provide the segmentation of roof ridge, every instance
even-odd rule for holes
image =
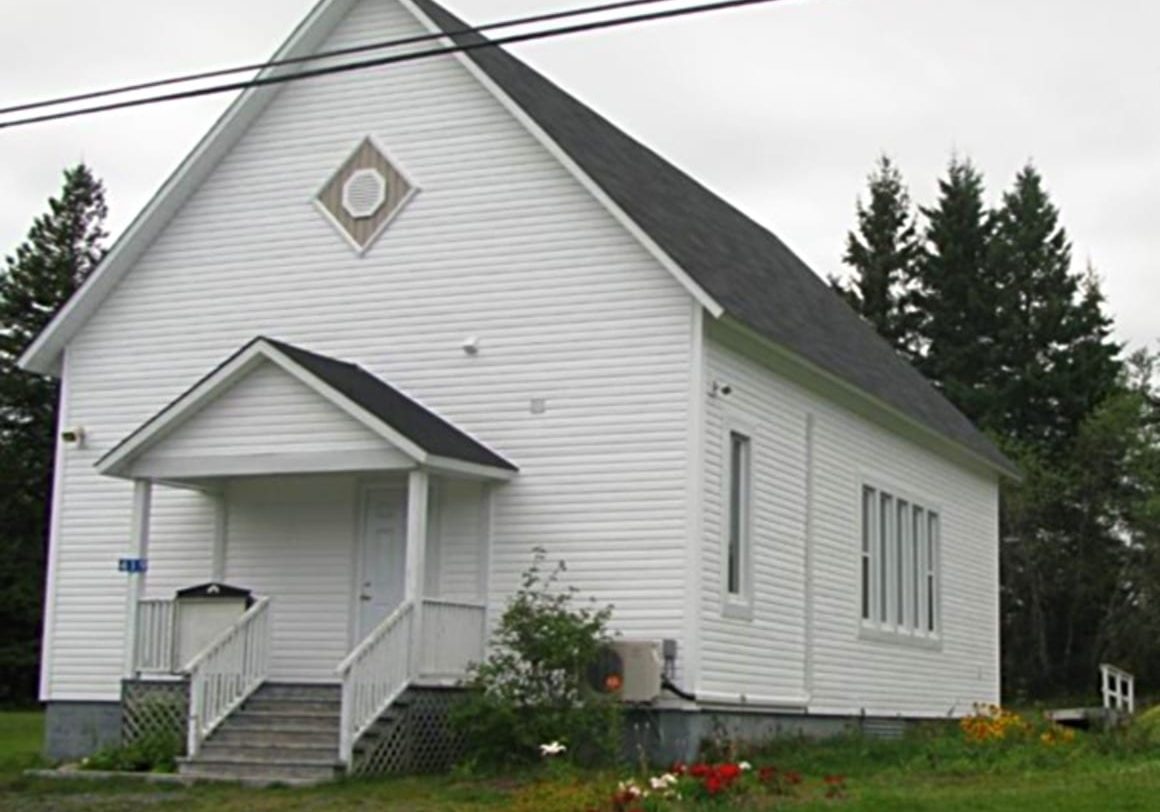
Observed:
[[[616,206],[732,318],[829,375],[833,375],[909,421],[939,435],[996,468],[1017,476],[1017,469],[979,429],[836,294],[778,236],[649,147],[645,145],[498,45],[463,53],[567,155]],[[455,33],[469,26],[434,0],[408,0],[439,29],[458,44],[492,42],[479,32]]]

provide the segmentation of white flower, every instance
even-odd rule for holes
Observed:
[[[618,792],[629,796],[633,798],[641,797],[643,793],[639,787],[632,781],[623,781],[618,784]]]
[[[541,755],[545,757],[552,757],[561,754],[567,749],[565,745],[557,740],[549,743],[540,745]]]
[[[746,761],[741,761],[738,765],[739,769],[744,772],[752,770],[752,765]]]
[[[679,780],[677,776],[671,773],[667,773],[660,776],[650,778],[650,785],[653,790],[664,790],[676,784]]]

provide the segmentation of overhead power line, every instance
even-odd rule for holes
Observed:
[[[26,117],[0,123],[0,129],[5,129],[123,109],[244,90],[360,70],[501,46],[642,23],[772,3],[781,0],[720,0],[699,5],[574,24],[557,28],[508,35],[491,39],[385,56],[363,61],[306,69],[290,74],[262,76],[253,79],[110,103]],[[423,39],[434,39],[456,36],[456,32],[442,32]]]
[[[466,27],[448,32],[432,33],[338,49],[306,55],[170,77],[76,94],[0,108],[0,115],[5,115],[158,88],[293,65],[370,52],[436,40],[446,36],[457,36],[558,20],[672,1],[668,0],[620,0],[620,1],[493,22],[474,27]]]

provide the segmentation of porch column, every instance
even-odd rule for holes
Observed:
[[[147,480],[134,480],[132,515],[130,530],[129,560],[140,562],[140,566],[130,563],[127,574],[125,633],[124,650],[125,656],[124,673],[131,678],[135,674],[138,612],[138,605],[145,591],[152,493],[152,483]]]
[[[428,471],[421,469],[410,471],[408,481],[405,586],[405,599],[412,602],[412,625],[411,674],[418,674],[422,655],[423,639],[423,619],[422,614],[425,583],[425,558],[428,529],[428,510],[430,483]]]
[[[226,556],[228,524],[227,501],[225,491],[219,491],[212,494],[214,513],[214,533],[211,566],[211,582],[223,583],[226,578]]]

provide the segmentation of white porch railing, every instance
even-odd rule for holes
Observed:
[[[137,605],[136,643],[133,669],[134,673],[160,673],[173,674],[177,669],[175,632],[176,624],[176,602],[171,599],[140,600]]]
[[[270,656],[270,598],[262,597],[229,628],[192,660],[184,669],[189,677],[190,689],[188,756],[196,756],[202,742],[222,721],[260,686],[267,676]]]
[[[1134,713],[1134,676],[1118,667],[1108,664],[1101,664],[1100,668],[1101,678],[1101,690],[1103,698],[1104,709],[1125,710],[1130,714]]]
[[[483,660],[486,634],[486,609],[482,604],[429,598],[423,601],[420,670],[422,676],[459,678],[466,675],[469,664]]]
[[[409,601],[402,604],[359,644],[338,667],[337,671],[342,683],[339,759],[345,764],[350,764],[355,742],[374,724],[379,717],[407,688],[411,677],[411,660],[414,641],[414,604]]]

